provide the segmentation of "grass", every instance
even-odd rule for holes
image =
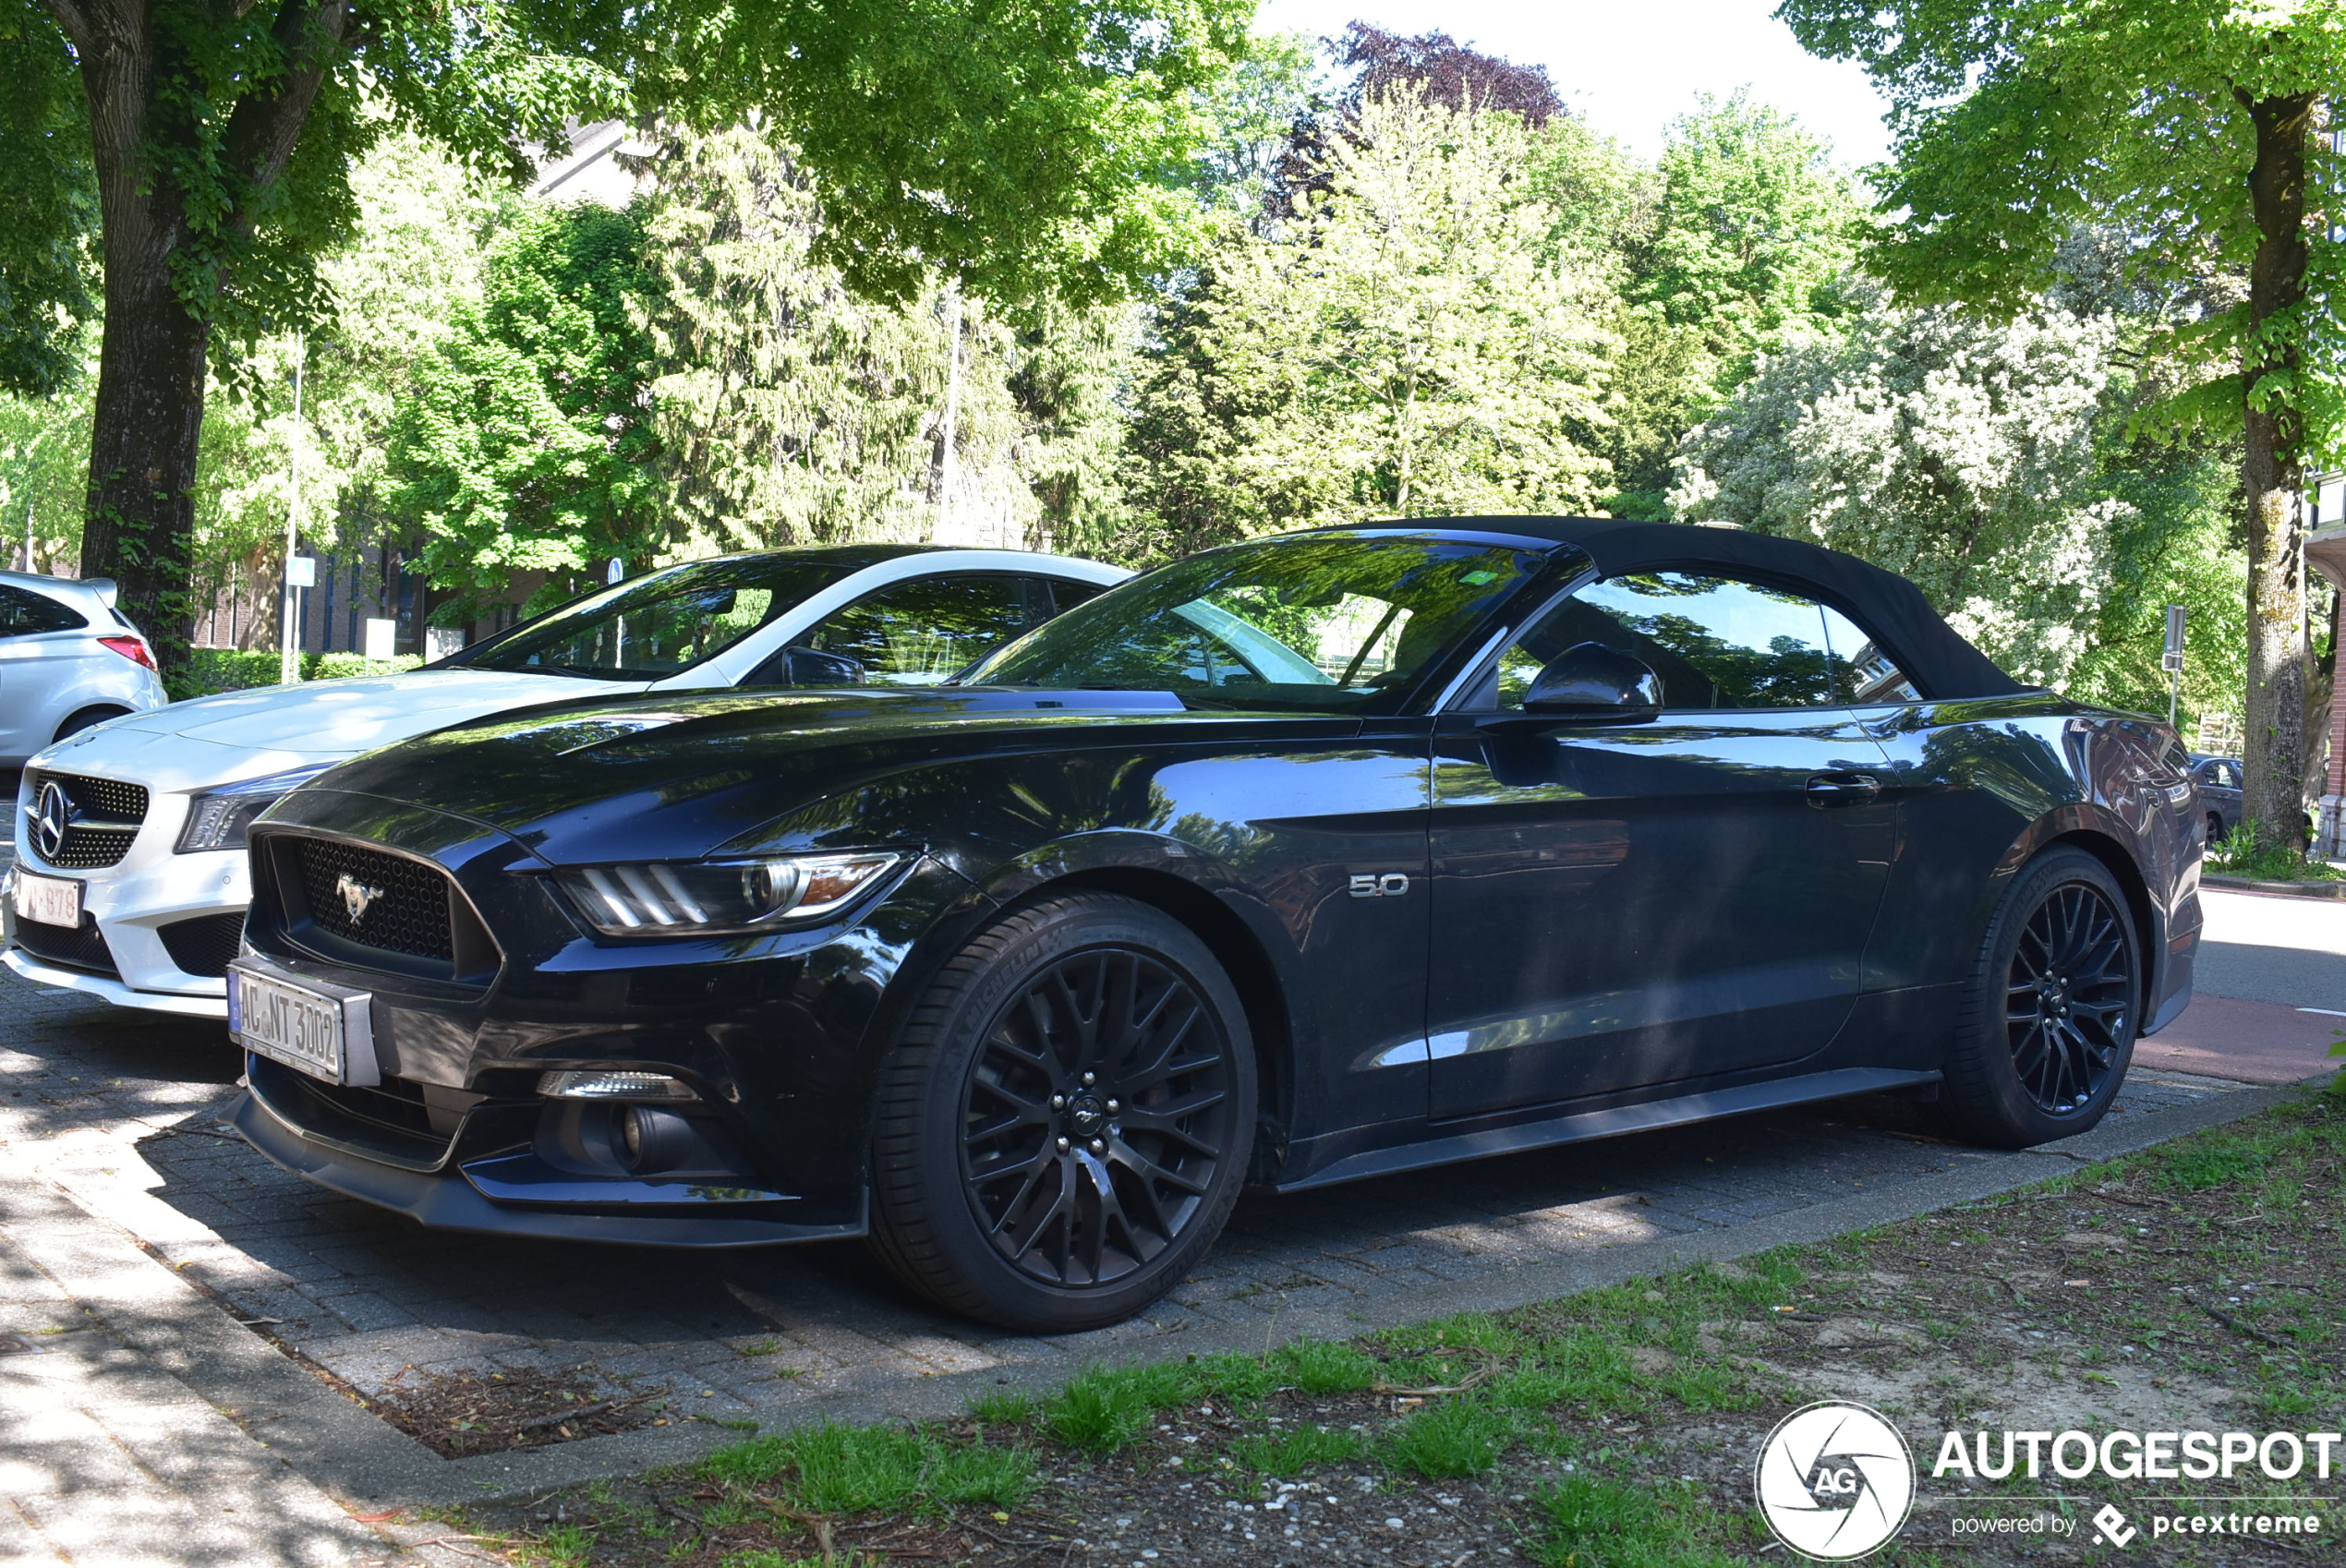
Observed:
[[[2346,1094],[2296,1104],[2025,1190],[1820,1243],[1585,1292],[1505,1313],[1465,1315],[1336,1343],[1082,1371],[1040,1400],[1001,1389],[977,1393],[958,1426],[817,1427],[737,1444],[679,1474],[659,1510],[592,1490],[581,1524],[538,1533],[520,1561],[550,1568],[671,1558],[737,1568],[799,1568],[816,1520],[832,1564],[860,1561],[828,1522],[856,1519],[855,1530],[927,1528],[913,1556],[955,1560],[1001,1531],[1058,1550],[1091,1487],[1170,1502],[1168,1490],[1196,1485],[1238,1505],[1284,1488],[1359,1477],[1398,1514],[1449,1490],[1509,1522],[1524,1557],[1552,1568],[1723,1568],[1767,1544],[1748,1501],[1747,1453],[1771,1420],[1853,1368],[1874,1367],[1916,1389],[1904,1415],[1921,1430],[2007,1397],[2014,1375],[2074,1389],[2221,1387],[2240,1398],[2252,1424],[2331,1429],[2346,1405],[2346,1238],[2339,1228],[2346,1166]],[[1823,1323],[1894,1328],[1873,1350],[1830,1348]],[[1942,1561],[1912,1543],[1890,1548],[1879,1561],[1906,1568]],[[2122,1282],[2122,1289],[2076,1289],[2080,1279]]]
[[[774,1484],[789,1502],[806,1513],[831,1514],[894,1510],[931,1513],[978,1502],[1007,1510],[1022,1503],[1034,1483],[1034,1455],[1022,1443],[1006,1446],[950,1439],[932,1427],[885,1425],[861,1428],[828,1423],[719,1451],[699,1466],[702,1477],[742,1492]],[[711,1523],[725,1502],[708,1511]]]
[[[1675,1489],[1643,1487],[1599,1477],[1576,1475],[1535,1495],[1539,1524],[1532,1558],[1549,1568],[1724,1568],[1747,1559],[1727,1545],[1758,1544],[1748,1526]]]
[[[1250,1434],[1234,1441],[1226,1451],[1235,1465],[1254,1477],[1283,1478],[1303,1474],[1313,1468],[1355,1464],[1368,1455],[1371,1441],[1363,1432],[1311,1423],[1275,1434]]]

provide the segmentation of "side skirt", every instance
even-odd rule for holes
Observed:
[[[1428,1167],[1866,1093],[1937,1084],[1943,1076],[1939,1072],[1853,1067],[1831,1070],[1619,1106],[1570,1113],[1542,1120],[1448,1136],[1350,1155],[1295,1181],[1273,1185],[1273,1191],[1291,1192]]]

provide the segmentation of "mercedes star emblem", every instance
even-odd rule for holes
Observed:
[[[362,922],[369,908],[381,894],[381,889],[360,882],[346,873],[337,879],[336,890],[342,899],[347,918],[354,926]]]
[[[43,783],[35,797],[30,825],[31,845],[44,861],[55,863],[64,849],[67,832],[76,816],[70,800],[61,784],[52,780]]]

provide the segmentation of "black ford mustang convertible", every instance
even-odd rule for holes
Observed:
[[[1284,1190],[1840,1095],[1911,1092],[1980,1141],[2022,1146],[2091,1128],[2118,1092],[2135,1038],[2171,1019],[2190,996],[2202,827],[2182,747],[2164,727],[2020,688],[1944,624],[1905,580],[1818,548],[1723,529],[1486,517],[1314,532],[1217,549],[1131,581],[994,652],[950,687],[630,697],[473,722],[357,759],[286,797],[250,834],[257,894],[230,995],[251,1086],[236,1122],[266,1155],[332,1188],[451,1228],[687,1247],[868,1236],[901,1277],[949,1308],[1021,1328],[1072,1331],[1132,1313],[1200,1260],[1248,1180]]]

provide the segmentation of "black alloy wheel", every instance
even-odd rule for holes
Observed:
[[[2062,844],[2040,855],[2019,871],[1989,923],[1946,1064],[1941,1107],[1959,1132],[1982,1143],[2019,1148],[2084,1132],[2098,1123],[2122,1085],[2145,1003],[2143,946],[2122,890],[2106,864],[2084,850]]]
[[[873,1249],[903,1282],[952,1310],[1026,1332],[1070,1333],[1119,1321],[1146,1306],[1189,1273],[1221,1233],[1252,1159],[1257,1077],[1245,1012],[1227,976],[1200,936],[1163,911],[1121,896],[1078,890],[1017,908],[973,937],[927,981],[879,1070],[872,1139]]]
[[[1071,953],[1032,976],[1000,1010],[971,1065],[963,1093],[962,1175],[970,1205],[994,1248],[1013,1266],[1048,1285],[1080,1289],[1127,1278],[1173,1245],[1198,1217],[1236,1139],[1230,1046],[1198,986],[1155,957],[1131,948],[1103,947]]]
[[[2030,913],[2008,970],[2006,1022],[2015,1072],[2036,1107],[2052,1116],[2072,1116],[2100,1093],[2130,1043],[2135,983],[2131,944],[2124,917],[2090,884],[2071,881],[2057,887]]]

